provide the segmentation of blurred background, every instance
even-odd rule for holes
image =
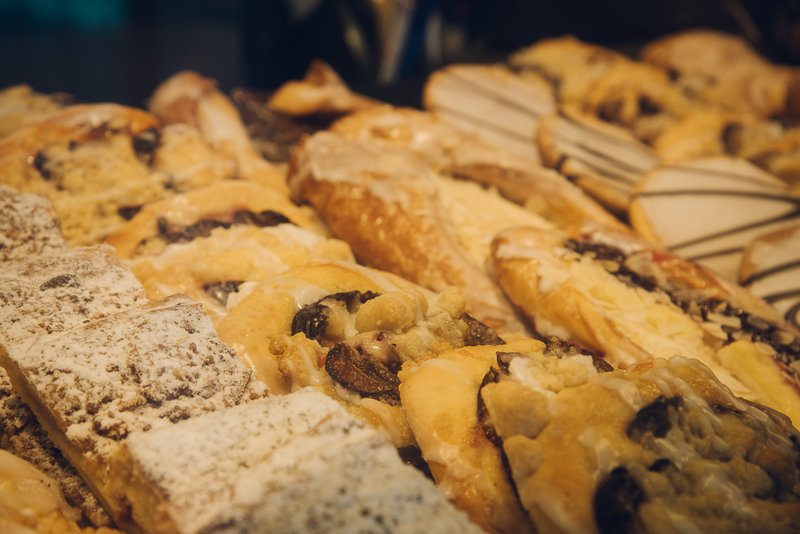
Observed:
[[[64,91],[83,101],[113,101],[140,106],[158,83],[180,69],[193,69],[218,80],[222,88],[244,87],[269,90],[288,79],[301,77],[312,58],[321,58],[331,64],[355,90],[396,104],[419,105],[421,88],[427,73],[443,64],[458,61],[497,61],[516,49],[545,37],[569,34],[631,54],[649,40],[673,31],[700,26],[716,28],[742,35],[767,57],[782,63],[800,63],[800,0],[566,0],[163,0],[0,0],[0,87],[24,82],[43,92]]]

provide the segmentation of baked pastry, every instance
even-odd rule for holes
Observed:
[[[529,80],[510,71],[507,67],[491,65],[476,65],[465,64],[447,66],[431,74],[424,87],[423,99],[425,108],[453,126],[477,136],[485,142],[524,159],[532,166],[541,162],[533,140],[536,128],[541,118],[555,111],[554,97],[548,84],[537,79]]]
[[[125,474],[121,480],[135,520],[144,531],[189,533],[218,531],[303,533],[310,532],[481,532],[465,515],[453,508],[422,474],[403,463],[385,439],[348,414],[339,405],[311,388],[285,396],[268,398],[187,420],[167,428],[131,434],[116,462]]]
[[[354,261],[349,246],[340,240],[326,238],[291,224],[285,223],[272,227],[261,228],[251,225],[240,225],[212,230],[208,237],[199,237],[187,243],[178,242],[168,245],[160,254],[152,256],[140,256],[130,262],[131,269],[144,286],[150,300],[156,300],[175,294],[184,293],[201,303],[214,322],[226,314],[225,306],[229,295],[236,292],[242,283],[259,281],[295,266],[317,260]]]
[[[224,165],[216,165],[218,159],[210,159],[207,165],[196,165],[196,160],[185,155],[190,151],[198,157],[205,157],[200,149],[203,140],[184,129],[180,131],[173,129],[162,133],[157,119],[144,111],[107,104],[68,107],[27,126],[0,140],[0,182],[20,191],[40,194],[51,198],[65,237],[72,244],[89,244],[97,242],[106,234],[136,213],[142,204],[162,198],[169,191],[201,186],[211,181],[229,176]]]
[[[0,185],[0,262],[15,259],[19,259],[38,254],[46,254],[63,250],[66,246],[51,205],[45,198],[34,195],[17,193],[11,188]]]
[[[312,60],[303,80],[297,81],[289,81],[280,86],[268,99],[267,106],[274,111],[290,116],[297,117],[318,116],[322,115],[341,116],[378,105],[378,102],[353,92],[349,88],[346,84],[328,64],[320,60]]]
[[[479,415],[478,393],[485,377],[496,363],[498,349],[508,353],[540,351],[545,347],[541,341],[525,340],[498,346],[467,347],[445,352],[417,364],[407,363],[399,374],[401,381],[399,389],[401,402],[423,458],[429,467],[438,487],[460,508],[487,532],[535,532],[534,528],[518,500],[513,483],[509,478],[502,454],[491,437],[484,433]]]
[[[252,374],[219,339],[200,306],[185,297],[174,297],[161,302],[131,309],[60,332],[39,337],[22,346],[8,347],[0,359],[16,391],[33,411],[51,439],[92,488],[114,520],[122,529],[130,526],[126,506],[112,488],[115,474],[110,468],[110,457],[132,431],[154,429],[207,412],[238,404],[264,394],[264,386],[253,379]]]
[[[217,326],[221,338],[235,349],[241,358],[255,369],[257,377],[268,384],[271,392],[284,393],[311,385],[319,387],[345,405],[350,411],[381,429],[399,448],[414,445],[399,402],[396,373],[404,362],[424,359],[450,348],[470,345],[503,343],[501,338],[492,330],[465,313],[463,298],[455,289],[435,295],[396,276],[353,264],[327,262],[301,265],[259,283],[242,285],[238,293],[228,298],[228,314]]]
[[[565,226],[593,221],[611,225],[619,225],[619,221],[557,173],[543,168],[484,142],[475,136],[463,133],[428,113],[382,106],[355,113],[336,122],[331,129],[351,139],[373,143],[390,148],[407,148],[424,158],[433,168],[445,175],[473,180],[486,186],[494,187],[507,198],[526,207],[558,225]]]
[[[154,92],[149,102],[149,109],[166,124],[186,123],[200,131],[212,148],[228,156],[237,163],[237,173],[239,177],[259,182],[278,191],[287,191],[283,174],[274,166],[262,158],[253,145],[234,105],[225,95],[216,88],[216,82],[191,71],[184,71],[174,75],[160,85]]]
[[[640,532],[663,533],[680,531],[769,532],[793,532],[800,528],[800,504],[798,490],[798,433],[784,415],[736,397],[700,361],[683,357],[650,360],[625,371],[596,368],[591,357],[579,354],[549,354],[537,350],[512,353],[498,351],[496,367],[487,373],[479,394],[484,430],[500,442],[521,501],[539,532]]]
[[[499,283],[543,335],[557,335],[605,355],[610,364],[624,368],[655,357],[670,357],[677,354],[698,359],[713,369],[717,376],[737,394],[769,406],[786,414],[794,421],[800,421],[800,399],[797,361],[800,357],[800,333],[782,320],[778,311],[742,289],[697,265],[624,234],[616,234],[596,228],[586,228],[571,235],[521,228],[508,230],[498,235],[493,246],[494,267]]]
[[[29,85],[16,85],[0,90],[0,138],[5,136],[19,129],[29,123],[35,121],[48,114],[57,111],[66,105],[70,99],[66,94],[44,94],[36,92]]]
[[[207,237],[214,228],[224,228],[239,225],[250,225],[260,227],[270,227],[288,223],[323,234],[324,227],[310,209],[296,206],[283,194],[260,184],[243,180],[226,180],[182,194],[174,195],[142,207],[131,220],[106,238],[106,242],[114,246],[122,257],[129,258],[138,256],[159,254],[168,244],[188,242],[198,237]]]
[[[95,532],[99,534],[111,534],[119,531],[105,528],[97,530],[79,527],[80,514],[65,502],[56,482],[34,466],[4,450],[0,450],[0,530],[9,533],[76,534]]]
[[[631,63],[628,59],[617,52],[581,41],[572,36],[544,39],[511,55],[508,60],[512,68],[523,74],[539,76],[551,84],[557,101],[563,104],[580,102],[588,94],[595,82],[612,68],[620,63]]]
[[[368,265],[397,274],[428,288],[439,291],[453,285],[462,289],[467,297],[469,311],[477,318],[498,330],[523,331],[523,327],[499,290],[490,279],[484,266],[492,236],[501,228],[529,223],[542,228],[552,228],[550,224],[533,214],[474,184],[445,177],[435,173],[426,161],[409,150],[381,146],[373,142],[350,140],[332,132],[321,132],[308,139],[297,152],[289,175],[296,198],[307,201],[317,210],[336,236],[348,242],[357,258]]]
[[[604,121],[627,128],[637,139],[649,144],[660,135],[663,130],[676,121],[700,108],[700,104],[687,97],[679,88],[673,85],[666,71],[651,65],[633,62],[616,62],[601,76],[596,79],[587,92],[576,105],[583,112],[594,116]]]
[[[756,236],[787,225],[798,219],[798,197],[791,194],[784,182],[745,161],[737,159],[719,157],[699,159],[676,165],[664,166],[650,172],[638,185],[630,209],[630,219],[637,232],[649,240],[715,270],[729,280],[736,280],[743,248]]]
[[[676,83],[684,86],[686,90],[708,102],[731,110],[752,112],[764,117],[784,114],[791,109],[794,97],[792,87],[795,74],[791,69],[771,64],[759,55],[741,38],[711,30],[690,30],[659,39],[646,46],[642,53],[643,60],[673,72],[678,78]]]
[[[659,160],[650,149],[621,128],[584,115],[572,113],[563,113],[543,118],[539,125],[537,140],[544,164],[557,170],[611,210],[619,214],[626,214],[635,185],[647,172],[657,166]]]
[[[785,228],[758,236],[746,246],[742,254],[742,261],[738,276],[739,283],[761,298],[773,305],[784,315],[784,319],[796,328],[800,329],[800,291],[798,287],[800,280],[800,223],[796,223]]]

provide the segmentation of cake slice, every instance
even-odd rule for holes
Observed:
[[[66,247],[62,236],[51,205],[45,198],[34,195],[19,193],[8,187],[0,185],[0,262],[26,257],[37,254],[45,254],[58,251]]]
[[[116,482],[123,486],[135,520],[145,531],[158,533],[235,532],[399,532],[480,532],[465,515],[455,510],[422,474],[403,464],[393,447],[381,436],[345,412],[336,402],[310,388],[289,395],[259,400],[152,431],[132,433],[113,463],[124,476]]]
[[[129,524],[125,508],[110,488],[116,474],[109,469],[109,457],[132,431],[154,429],[207,412],[241,403],[264,393],[264,385],[253,381],[252,374],[220,340],[200,305],[178,296],[157,303],[135,308],[6,349],[0,360],[10,377],[14,388],[36,415],[52,440],[92,487],[116,522],[123,528]]]

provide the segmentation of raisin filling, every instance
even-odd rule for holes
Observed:
[[[228,219],[203,219],[193,224],[186,226],[171,225],[165,217],[158,217],[157,222],[158,232],[162,239],[169,243],[188,242],[200,237],[208,237],[214,229],[219,228],[227,229],[234,225],[246,224],[261,227],[271,227],[283,224],[295,224],[281,213],[271,210],[264,210],[260,212],[255,212],[248,210],[238,210]]]

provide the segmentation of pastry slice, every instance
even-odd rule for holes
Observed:
[[[8,187],[0,185],[0,262],[28,257],[33,255],[53,253],[62,250],[66,247],[51,205],[45,198],[34,195],[18,193]]]
[[[742,160],[721,157],[696,160],[677,165],[665,166],[653,171],[638,185],[630,212],[631,221],[638,234],[657,244],[714,269],[730,280],[736,280],[743,248],[757,236],[784,227],[797,221],[800,216],[800,197],[791,194],[783,181]]]
[[[259,283],[242,285],[239,292],[228,299],[228,315],[217,325],[221,338],[255,369],[258,377],[268,384],[272,392],[284,393],[310,385],[319,387],[354,413],[381,429],[399,447],[414,446],[414,441],[407,426],[399,398],[397,373],[404,362],[423,360],[445,350],[466,345],[492,345],[504,342],[494,331],[465,313],[463,296],[453,290],[435,295],[396,276],[352,264],[326,262],[299,266]]]
[[[79,524],[80,514],[66,503],[58,488],[57,482],[31,464],[4,450],[0,450],[0,530],[10,534],[26,534],[30,533],[53,534],[89,534],[93,532],[100,534],[111,534],[119,531],[111,529],[100,529],[80,528]]]
[[[658,160],[651,150],[621,128],[575,113],[548,116],[540,122],[537,139],[544,164],[557,170],[611,210],[620,214],[626,214],[635,186],[644,175],[658,164]]]
[[[424,476],[402,462],[388,441],[345,412],[340,406],[312,388],[286,396],[264,399],[178,423],[171,427],[131,435],[115,460],[123,476],[118,480],[132,509],[132,516],[144,531],[161,533],[232,532],[443,532],[480,532],[465,515],[455,510]]]
[[[487,373],[479,393],[485,431],[498,437],[521,501],[539,533],[697,532],[793,532],[800,528],[800,493],[798,489],[798,432],[782,414],[736,397],[698,360],[682,357],[651,360],[624,371],[595,368],[590,357],[580,354],[550,354],[540,351],[498,352],[495,367]]]
[[[466,293],[470,313],[498,330],[523,331],[523,326],[490,278],[484,266],[491,239],[498,230],[511,226],[529,224],[551,229],[551,224],[475,184],[441,176],[434,171],[428,162],[409,150],[384,146],[373,142],[352,140],[331,132],[321,132],[308,139],[297,153],[290,172],[291,184],[297,198],[305,200],[315,207],[336,236],[348,242],[357,258],[368,265],[397,274],[428,288],[439,291],[455,285]]]
[[[211,411],[245,402],[264,393],[264,386],[254,380],[252,374],[219,339],[201,307],[184,297],[174,297],[164,301],[131,309],[60,332],[39,337],[24,345],[7,349],[0,359],[16,391],[33,411],[51,439],[92,488],[116,523],[123,528],[131,526],[126,507],[111,486],[117,475],[110,467],[110,458],[130,432],[151,430]]]
[[[617,220],[575,186],[560,175],[537,164],[518,157],[507,151],[496,148],[475,136],[463,133],[429,113],[383,106],[355,113],[334,123],[332,130],[352,139],[371,142],[390,148],[407,148],[419,155],[435,169],[447,176],[466,178],[497,189],[503,196],[526,207],[558,225],[565,226],[592,221],[621,226]]]
[[[349,246],[338,239],[329,239],[289,223],[284,223],[273,227],[260,228],[252,225],[235,225],[229,228],[215,228],[208,237],[198,237],[187,243],[177,242],[168,245],[159,255],[140,256],[130,262],[131,269],[144,286],[149,299],[155,300],[183,292],[202,304],[215,323],[226,314],[225,308],[229,295],[236,292],[243,283],[259,281],[282,272],[294,266],[320,260],[354,261]]]
[[[773,305],[784,315],[784,319],[796,328],[800,329],[800,224],[795,224],[780,230],[761,235],[747,245],[742,255],[742,262],[739,274],[739,283],[761,298]]]
[[[189,242],[198,237],[208,237],[214,228],[226,228],[238,225],[250,225],[258,227],[270,227],[288,223],[320,233],[325,233],[324,227],[310,209],[296,206],[284,195],[260,184],[242,180],[225,180],[211,185],[145,205],[136,214],[130,221],[108,236],[106,241],[115,247],[121,256],[127,258],[138,256],[160,254],[168,244]]]
[[[433,73],[426,83],[423,96],[425,108],[453,126],[475,135],[488,144],[522,158],[532,166],[541,162],[533,139],[539,119],[554,112],[554,98],[548,85],[523,78],[501,66],[473,65],[466,64],[448,66]]]
[[[800,393],[797,362],[800,357],[800,337],[798,331],[783,321],[779,312],[748,292],[700,266],[626,235],[588,228],[570,235],[522,228],[505,231],[494,242],[494,267],[502,287],[543,335],[557,335],[605,355],[610,364],[624,368],[655,357],[667,358],[676,355],[696,358],[713,369],[720,379],[737,394],[779,410],[795,421],[800,420]]]
[[[149,102],[149,109],[166,124],[184,123],[193,126],[202,134],[213,149],[222,153],[236,161],[239,177],[259,182],[278,191],[287,192],[284,176],[277,168],[260,156],[253,144],[235,106],[216,86],[216,82],[191,71],[184,71],[174,75],[160,85],[154,92]]]

